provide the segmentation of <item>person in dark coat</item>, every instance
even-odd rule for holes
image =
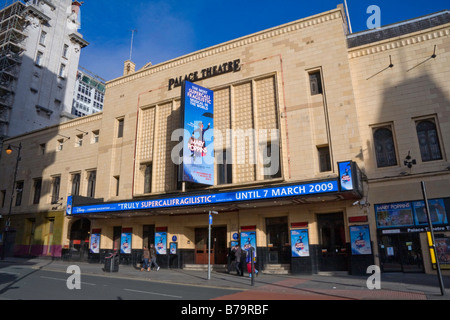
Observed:
[[[150,253],[148,248],[145,245],[143,248],[143,252],[142,254],[143,258],[143,262],[142,266],[141,271],[144,271],[144,269],[147,269],[145,270],[150,271],[149,261],[150,257]]]
[[[239,244],[238,243],[235,247],[235,266],[237,273],[237,275],[243,275],[242,262],[241,255],[242,257],[242,251]]]

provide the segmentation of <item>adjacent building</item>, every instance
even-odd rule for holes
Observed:
[[[72,118],[71,113],[73,94],[81,49],[88,45],[79,32],[80,24],[79,14],[81,3],[77,1],[67,0],[60,1],[42,0],[34,0],[18,1],[6,1],[0,12],[0,144],[3,139],[50,126]]]
[[[78,69],[75,86],[72,108],[71,114],[79,117],[88,115],[102,111],[103,107],[105,90],[105,80],[99,76],[80,66]]]
[[[212,226],[211,260],[213,264],[226,264],[230,250],[237,244],[256,247],[258,268],[269,273],[272,267],[296,274],[338,271],[364,275],[368,265],[377,264],[385,271],[432,272],[423,209],[422,181],[426,185],[442,266],[448,267],[450,192],[449,133],[450,20],[448,11],[349,35],[343,7],[335,9],[233,40],[168,61],[136,70],[132,61],[126,61],[123,76],[105,83],[104,111],[7,139],[2,152],[10,145],[12,153],[0,159],[0,213],[7,232],[3,232],[5,254],[60,257],[66,259],[88,259],[99,262],[112,252],[120,253],[121,263],[139,264],[143,245],[156,244],[160,265],[180,268],[207,263],[208,225]],[[214,181],[210,186],[182,179],[180,167],[180,128],[192,133],[201,132],[206,135],[193,144],[192,158],[213,154],[213,174],[198,169],[196,174]],[[194,121],[183,127],[187,101],[195,93],[196,102],[205,108],[203,123]],[[185,95],[186,82],[206,88]],[[207,130],[214,128],[214,148],[208,148]],[[204,103],[213,100],[213,111]]]

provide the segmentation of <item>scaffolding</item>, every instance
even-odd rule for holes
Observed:
[[[14,101],[15,87],[17,83],[17,79],[19,74],[22,55],[25,49],[24,44],[26,37],[24,30],[26,26],[26,21],[23,14],[27,2],[18,0],[14,1],[10,0],[6,0],[4,5],[0,11],[0,147],[7,134],[7,129],[9,122],[9,118]]]

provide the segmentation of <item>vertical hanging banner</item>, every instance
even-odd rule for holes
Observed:
[[[214,185],[214,159],[213,128],[213,91],[194,84],[184,80],[182,88],[182,104],[181,102],[184,133],[183,142],[183,146],[182,181],[193,182],[208,185]]]

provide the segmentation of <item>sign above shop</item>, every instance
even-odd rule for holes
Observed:
[[[361,173],[356,163],[349,161],[347,163],[351,169],[350,184],[353,187],[349,190],[342,187],[342,177],[323,180],[315,182],[308,182],[296,184],[288,184],[272,187],[239,190],[213,193],[206,191],[202,194],[189,195],[188,193],[180,193],[179,196],[158,198],[134,201],[129,201],[105,203],[100,201],[103,199],[93,199],[89,202],[78,202],[77,197],[73,196],[69,196],[67,202],[66,215],[87,214],[92,214],[112,212],[131,211],[159,209],[165,209],[178,207],[210,205],[216,205],[236,202],[260,200],[274,199],[293,198],[305,196],[319,196],[323,194],[338,193],[344,198],[353,198],[362,196],[362,188]]]
[[[135,210],[156,209],[160,209],[185,206],[193,206],[209,204],[219,204],[239,201],[271,199],[307,195],[311,195],[336,192],[339,192],[338,183],[336,179],[317,182],[256,189],[245,190],[225,192],[221,192],[213,194],[208,194],[185,196],[147,200],[97,204],[93,205],[83,205],[79,206],[72,204],[69,211],[67,209],[67,215],[100,213],[105,212],[111,212]]]
[[[205,68],[200,71],[196,71],[185,75],[185,77],[181,76],[174,78],[169,79],[168,86],[169,91],[177,87],[181,86],[184,81],[196,82],[202,80],[224,74],[234,72],[241,71],[240,59],[235,59],[235,60],[216,65],[211,67]]]

